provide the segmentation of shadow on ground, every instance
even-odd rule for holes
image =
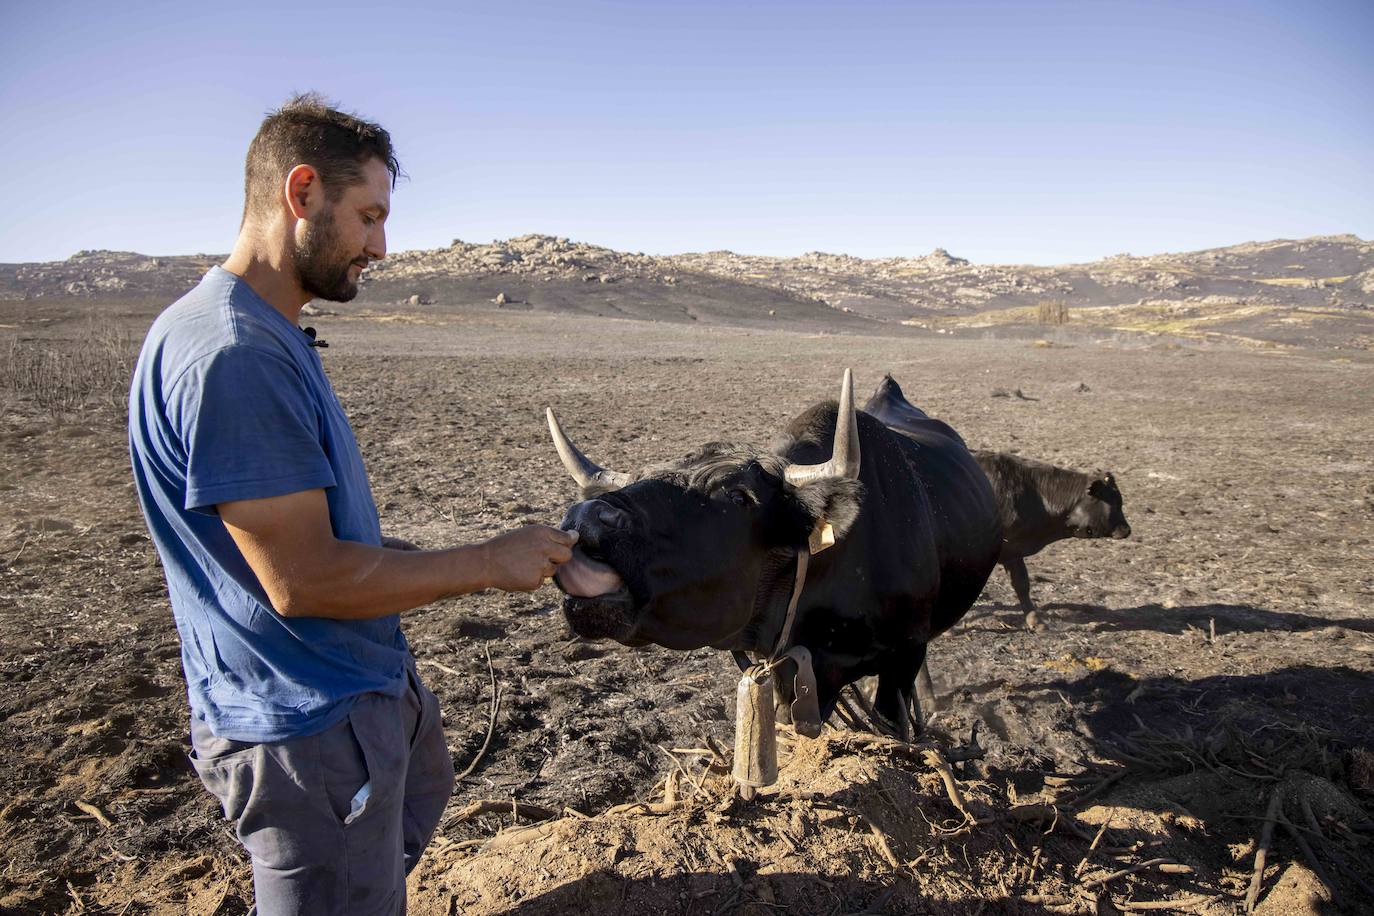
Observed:
[[[1099,633],[1151,631],[1175,635],[1182,634],[1191,628],[1206,631],[1214,620],[1218,633],[1296,632],[1334,627],[1365,633],[1374,633],[1374,620],[1330,618],[1294,612],[1274,611],[1248,605],[1206,604],[1167,608],[1159,604],[1152,603],[1130,608],[1110,608],[1086,603],[1046,603],[1041,610],[1065,615],[1065,620],[1078,618]]]

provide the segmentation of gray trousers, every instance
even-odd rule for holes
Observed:
[[[217,797],[251,859],[258,916],[303,916],[321,914],[396,916],[405,912],[405,876],[417,864],[440,819],[453,787],[454,767],[443,736],[438,700],[411,672],[407,692],[399,699],[371,693],[359,698],[345,720],[320,734],[281,742],[248,744],[215,737],[203,722],[191,720],[192,763],[206,788]]]

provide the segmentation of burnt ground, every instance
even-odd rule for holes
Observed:
[[[842,912],[1072,912],[1158,901],[1196,912],[1233,913],[1244,897],[1270,798],[1294,828],[1276,831],[1260,887],[1261,912],[1320,912],[1370,899],[1374,752],[1374,359],[1344,351],[1236,349],[1122,336],[1059,335],[1051,348],[1022,339],[883,338],[491,311],[423,316],[318,317],[326,365],[359,436],[386,531],[434,547],[485,537],[527,521],[556,522],[576,494],[546,438],[541,411],[552,404],[579,445],[602,463],[630,468],[720,437],[766,443],[790,416],[834,392],[844,366],[854,367],[860,398],[890,371],[915,403],[954,425],[971,444],[1118,475],[1134,535],[1128,542],[1061,542],[1028,563],[1046,631],[1026,633],[1000,569],[968,616],[931,648],[941,733],[963,739],[977,720],[986,758],[955,768],[976,824],[962,823],[933,771],[911,755],[842,737],[784,743],[783,794],[750,807],[727,801],[728,785],[689,754],[677,758],[702,787],[670,810],[555,819],[513,843],[509,815],[465,811],[483,799],[592,814],[627,801],[661,798],[673,749],[732,744],[736,668],[724,653],[632,649],[571,639],[551,587],[529,595],[481,594],[411,612],[405,625],[425,677],[443,702],[449,741],[459,770],[474,760],[487,732],[492,670],[504,696],[489,746],[457,790],[435,848],[412,881],[412,912],[427,913]],[[217,808],[188,769],[184,686],[164,581],[132,495],[120,409],[100,404],[56,415],[6,391],[0,437],[0,741],[6,749],[0,776],[0,912],[236,913],[247,909],[247,868]],[[90,305],[45,304],[40,328],[11,308],[6,331],[61,347],[86,333]],[[1169,861],[1105,883],[1089,882],[1152,857]],[[1333,887],[1323,889],[1295,837],[1304,837]],[[132,307],[116,318],[140,334],[151,316]],[[1016,806],[1056,801],[1041,821]],[[1078,866],[1104,821],[1099,849]],[[1112,778],[1090,799],[1072,795]]]

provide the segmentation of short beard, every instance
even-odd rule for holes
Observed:
[[[355,298],[359,290],[358,283],[349,277],[349,270],[355,260],[342,253],[333,208],[331,207],[324,219],[308,223],[305,227],[299,244],[293,255],[294,264],[302,288],[313,297],[336,302],[347,302]]]

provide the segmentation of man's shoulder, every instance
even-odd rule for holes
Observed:
[[[284,332],[288,330],[285,318],[263,313],[271,307],[260,301],[247,285],[233,275],[216,267],[200,283],[163,311],[153,323],[144,350],[157,350],[164,380],[169,381],[186,367],[217,354],[255,352],[292,360],[292,350]]]

